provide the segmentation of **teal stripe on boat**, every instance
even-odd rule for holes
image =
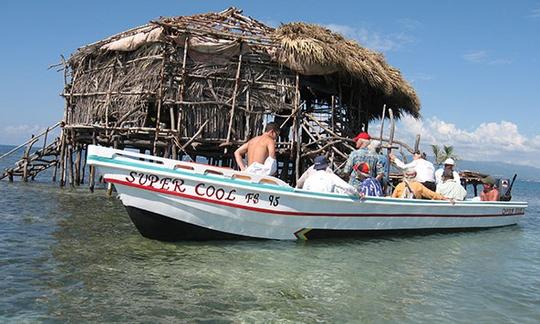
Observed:
[[[360,200],[356,196],[306,191],[296,191],[295,188],[278,186],[266,184],[253,183],[242,179],[235,179],[219,177],[211,175],[203,175],[192,173],[177,169],[172,169],[150,164],[145,164],[129,161],[117,160],[113,158],[108,158],[95,155],[89,155],[86,160],[91,161],[110,163],[127,166],[153,170],[178,174],[201,179],[210,179],[215,181],[238,185],[240,183],[244,185],[263,189],[267,189],[292,193],[309,196],[314,196],[345,199]],[[408,200],[400,198],[382,197],[367,197],[364,199],[373,201],[382,200],[386,202],[398,202],[401,204],[437,204],[444,203],[444,201],[424,200]]]

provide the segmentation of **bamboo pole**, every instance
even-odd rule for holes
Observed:
[[[80,185],[81,167],[81,150],[79,145],[77,145],[75,149],[76,153],[75,162],[75,185],[78,186]]]
[[[37,137],[33,136],[32,139],[33,140],[29,142],[25,150],[23,158],[24,162],[23,163],[23,181],[26,182],[28,181],[28,175],[29,157],[30,151],[33,145],[38,139]]]
[[[88,145],[83,145],[84,153],[83,163],[82,170],[82,174],[80,182],[81,185],[84,184],[86,172],[87,164],[88,149]]]
[[[45,131],[43,144],[42,149],[42,151],[45,151],[47,140],[48,133],[49,131],[49,127],[47,127],[46,131]]]
[[[197,137],[201,134],[205,126],[208,124],[209,120],[207,120],[202,124],[197,131],[185,144],[180,147],[181,150],[185,150],[187,146],[189,146],[196,138]]]
[[[60,170],[60,184],[59,182],[60,187],[64,187],[65,186],[66,172],[66,138],[67,138],[65,129],[62,130],[61,139],[61,148],[60,159],[61,163]]]
[[[55,147],[56,145],[55,164],[54,169],[52,177],[52,182],[56,182],[57,173],[59,164],[59,153],[60,153],[59,149],[61,145],[61,143],[59,139],[57,139],[56,142]]]
[[[301,145],[300,124],[300,94],[299,86],[300,80],[299,75],[300,74],[296,73],[295,96],[295,106],[296,114],[294,120],[295,138],[296,142],[295,175],[295,184],[300,177],[300,149]]]
[[[184,102],[184,95],[185,85],[186,73],[187,55],[189,44],[189,37],[186,36],[184,43],[184,48],[182,65],[181,74],[181,79],[178,94],[178,98],[180,102]],[[183,109],[183,105],[181,103],[179,106],[178,113],[178,117],[176,130],[180,133],[182,120]]]
[[[234,118],[236,105],[238,88],[240,83],[240,76],[243,56],[241,52],[239,55],[238,62],[235,79],[235,83],[232,96],[232,103],[230,111],[230,115],[228,128],[226,140],[226,143],[229,143],[231,135]],[[225,148],[225,155],[227,152],[227,148]],[[241,44],[240,47],[242,46]]]
[[[111,101],[111,95],[112,85],[115,73],[114,72],[116,70],[113,70],[113,73],[112,72],[109,81],[108,90],[106,94],[105,113],[105,123],[108,128],[109,125],[109,108]],[[105,133],[106,136],[108,136],[108,130],[106,130]]]
[[[94,192],[95,182],[95,168],[92,164],[90,167],[89,184],[89,188],[90,192]],[[96,133],[94,130],[92,141],[93,145],[96,145],[97,142],[96,137]]]
[[[153,148],[153,152],[152,150],[154,157],[157,153],[157,143],[159,136],[160,125],[161,115],[161,111],[163,100],[163,86],[165,70],[165,57],[162,61],[162,64],[160,74],[160,81],[158,93],[157,111],[156,116],[155,134]]]
[[[419,147],[421,135],[419,134],[417,134],[415,139],[414,150],[415,152],[419,150]]]
[[[248,112],[251,112],[250,97],[250,90],[248,87],[246,94],[246,112],[247,110],[248,114],[246,114],[246,130],[245,134],[244,139],[246,142],[251,136],[251,114]]]
[[[73,148],[71,144],[70,144],[68,149],[67,152],[67,161],[69,169],[69,183],[71,187],[74,187],[74,178],[73,157]]]

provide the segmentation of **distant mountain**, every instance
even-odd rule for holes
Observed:
[[[476,171],[496,176],[511,178],[515,174],[517,174],[519,180],[540,181],[540,168],[499,162],[470,161],[462,160],[457,161],[457,169],[461,171],[464,170]]]

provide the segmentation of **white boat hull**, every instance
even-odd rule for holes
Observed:
[[[528,203],[518,202],[477,202],[471,201],[457,202],[369,197],[365,199],[344,195],[315,193],[292,188],[271,177],[261,177],[221,168],[154,157],[106,148],[90,146],[88,163],[99,168],[105,180],[114,184],[132,220],[142,235],[150,238],[169,241],[214,239],[240,237],[290,240],[343,235],[383,233],[390,231],[432,231],[476,229],[515,225],[523,214]]]

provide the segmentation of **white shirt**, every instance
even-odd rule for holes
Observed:
[[[303,189],[310,191],[320,192],[337,193],[352,194],[356,193],[356,189],[350,185],[342,179],[333,173],[325,170],[314,170],[307,178],[304,183]]]
[[[414,160],[406,165],[402,161],[395,157],[394,164],[401,169],[405,169],[414,168],[417,174],[416,177],[416,181],[423,183],[424,182],[435,182],[434,172],[435,170],[434,165],[430,162],[426,160],[421,158]]]
[[[442,175],[444,171],[444,168],[439,168],[439,169],[435,171],[435,179],[437,184],[443,183],[442,179]],[[453,178],[456,183],[460,184],[460,177],[458,172],[454,171],[453,172]]]
[[[305,182],[307,178],[315,172],[318,170],[315,170],[313,165],[311,165],[302,175],[298,180],[296,184],[296,188],[303,188]],[[327,167],[325,171],[333,174],[334,173],[330,167]]]
[[[467,194],[467,191],[458,183],[454,181],[456,180],[449,179],[444,182],[445,183],[437,184],[436,192],[448,198],[458,200],[464,200]]]

